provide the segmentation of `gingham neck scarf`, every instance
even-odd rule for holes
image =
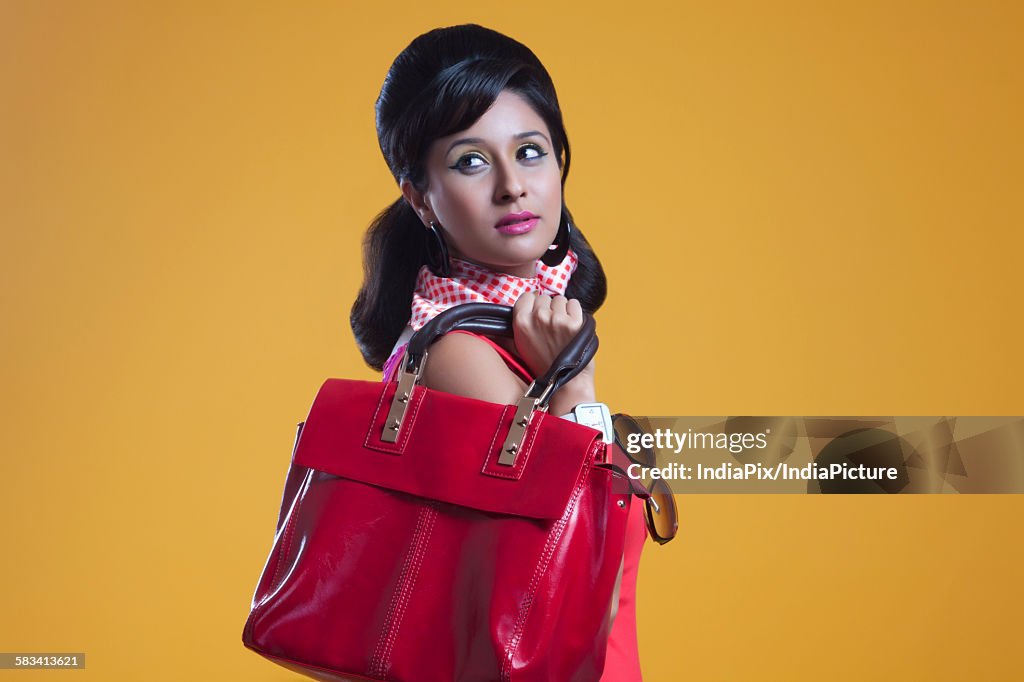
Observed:
[[[576,254],[570,249],[561,263],[555,266],[548,266],[538,259],[536,263],[536,277],[525,278],[489,270],[481,266],[453,257],[449,258],[451,276],[447,278],[434,275],[425,264],[419,271],[413,298],[410,325],[414,330],[418,330],[437,314],[456,305],[469,302],[488,302],[512,306],[522,294],[528,292],[543,293],[551,296],[563,294],[578,262]]]

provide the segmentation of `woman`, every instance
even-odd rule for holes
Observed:
[[[570,151],[555,90],[547,71],[527,47],[501,34],[474,24],[434,30],[415,39],[396,59],[388,73],[377,103],[377,131],[382,152],[403,194],[370,225],[364,245],[365,281],[351,312],[352,327],[366,362],[390,378],[411,334],[439,312],[461,302],[486,301],[513,306],[514,339],[492,339],[469,333],[451,333],[432,344],[422,383],[434,389],[503,404],[514,404],[523,394],[531,377],[542,374],[581,327],[583,312],[594,313],[604,301],[607,283],[600,264],[563,202],[563,188],[569,169]],[[636,573],[646,533],[640,504],[633,505],[603,679],[625,682],[641,679],[636,637],[634,602]],[[549,413],[566,416],[577,404],[595,401],[593,362],[551,397]]]

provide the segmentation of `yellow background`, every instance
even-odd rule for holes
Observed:
[[[635,414],[1021,414],[1022,94],[1022,5],[1015,2],[737,2],[589,5],[465,2],[58,2],[1,0],[0,5],[0,430],[1,438],[0,651],[86,651],[88,670],[64,675],[84,680],[298,680],[243,648],[240,637],[252,592],[270,545],[294,430],[325,376],[376,378],[360,361],[346,318],[361,279],[359,243],[367,223],[398,193],[376,146],[372,106],[390,61],[415,35],[436,26],[475,21],[515,36],[539,54],[558,86],[574,153],[567,201],[605,264],[611,293],[599,316],[598,399]],[[842,497],[704,495],[678,498],[682,525],[676,542],[644,551],[639,594],[640,639],[647,680],[786,679],[1007,679],[1018,675],[1024,499],[1018,496]],[[0,671],[0,679],[31,680],[59,673]]]

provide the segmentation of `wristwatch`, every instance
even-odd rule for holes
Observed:
[[[572,412],[560,416],[561,418],[593,428],[601,432],[605,443],[612,443],[614,439],[614,434],[610,412],[606,404],[594,402],[596,403],[582,403],[575,406]]]

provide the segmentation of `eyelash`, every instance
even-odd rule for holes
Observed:
[[[461,165],[464,160],[475,158],[484,159],[478,152],[471,152],[459,158],[454,165],[450,167],[453,170],[470,170],[481,167],[477,165],[472,166],[468,165]],[[521,159],[527,161],[536,161],[548,155],[539,145],[530,143],[522,146],[517,149],[517,153],[523,150],[534,150],[537,154],[537,156]]]

